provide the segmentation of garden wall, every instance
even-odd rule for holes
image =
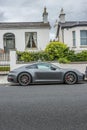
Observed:
[[[65,64],[60,64],[57,62],[53,62],[53,64],[54,64],[61,67],[66,68],[71,68],[76,69],[83,73],[85,73],[86,68],[87,64],[87,62],[82,63],[78,63],[77,61],[77,63]],[[11,50],[10,53],[10,70],[12,70],[18,67],[20,67],[24,65],[27,65],[23,63],[21,64],[17,64],[16,59],[17,61],[16,51],[15,50]],[[27,64],[29,64],[28,62]]]

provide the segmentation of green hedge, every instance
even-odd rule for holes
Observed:
[[[75,53],[75,52],[71,50],[67,56],[67,59],[71,61],[72,62],[85,61],[87,61],[87,50],[83,51],[79,53]]]
[[[57,42],[51,42],[47,45],[45,50],[44,51],[34,52],[26,52],[28,51],[22,52],[17,52],[18,56],[18,61],[21,61],[28,62],[41,60],[44,61],[58,61],[62,63],[74,62],[83,61],[87,61],[87,50],[85,51],[79,52],[81,53],[76,53],[72,50],[69,49],[66,44],[56,41]]]
[[[49,55],[49,54],[44,51],[36,52],[28,52],[24,51],[26,52],[17,52],[18,57],[18,61],[22,61],[27,62],[36,61],[40,60],[45,61],[49,61],[50,60]]]
[[[54,53],[52,53],[50,54],[44,51],[36,52],[17,52],[18,56],[18,61],[21,61],[28,62],[41,60],[42,61],[56,61],[54,60],[61,62],[61,63],[68,62],[74,62],[83,61],[87,61],[87,51],[83,51],[79,53],[75,53],[74,51],[70,50],[65,54],[64,55],[62,58],[60,54],[60,56],[55,55],[54,57]]]

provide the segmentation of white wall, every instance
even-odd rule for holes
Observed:
[[[63,42],[62,35],[62,31],[60,27],[59,32],[59,41]]]
[[[2,37],[3,32],[4,31],[0,30],[0,48],[3,49],[3,35]]]
[[[38,48],[36,49],[43,50],[44,50],[49,41],[49,27],[48,29],[42,28],[44,29],[39,28],[41,29],[14,29],[8,30],[10,29],[6,30],[0,30],[0,48],[4,49],[2,48],[4,48],[3,43],[3,35],[6,33],[13,33],[15,36],[15,45],[16,49],[20,51],[24,51],[25,49],[25,32],[37,32],[37,42]]]
[[[49,29],[44,29],[42,30],[38,30],[37,37],[38,35],[38,49],[44,50],[46,46],[49,42]]]

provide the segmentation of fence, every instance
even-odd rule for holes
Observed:
[[[0,52],[0,74],[7,74],[9,72],[10,68],[10,57],[9,53]]]

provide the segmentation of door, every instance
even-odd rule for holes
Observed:
[[[15,38],[14,34],[10,33],[6,33],[4,36],[4,49],[5,53],[9,52],[10,49],[15,49]]]
[[[35,78],[36,82],[56,82],[60,81],[60,77],[61,73],[59,69],[55,68],[54,69],[51,65],[50,67],[50,64],[45,63],[41,63],[37,65],[37,69],[38,68],[36,72],[35,73]]]

